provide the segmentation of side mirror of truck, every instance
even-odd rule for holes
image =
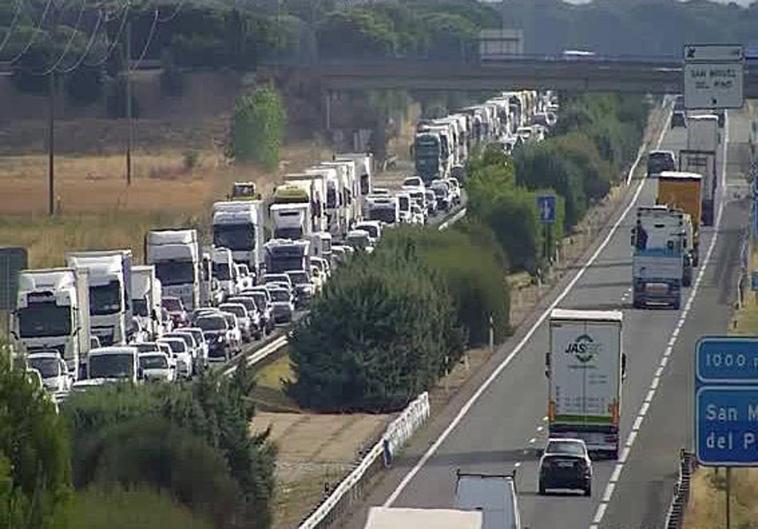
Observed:
[[[622,354],[621,362],[622,374],[622,379],[623,381],[626,377],[626,372],[627,358],[626,354]]]

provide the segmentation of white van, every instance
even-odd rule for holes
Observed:
[[[471,510],[483,512],[483,529],[522,529],[520,518],[515,481],[515,473],[511,475],[461,472],[459,469],[456,473],[455,503],[454,508],[462,510]]]

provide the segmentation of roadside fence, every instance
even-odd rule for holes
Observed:
[[[681,529],[686,508],[690,497],[691,477],[696,466],[695,455],[681,448],[680,453],[679,472],[677,481],[674,487],[674,493],[671,504],[667,513],[664,529]]]

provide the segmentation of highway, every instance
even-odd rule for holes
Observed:
[[[661,529],[672,494],[679,448],[691,448],[692,359],[696,340],[703,334],[724,334],[730,322],[739,262],[741,228],[748,224],[748,203],[734,199],[733,189],[744,189],[739,143],[746,141],[748,122],[742,112],[729,112],[725,136],[728,156],[718,153],[718,164],[727,168],[726,185],[720,185],[719,227],[704,229],[701,235],[701,261],[692,288],[686,289],[681,310],[631,310],[631,268],[630,235],[636,204],[654,204],[656,181],[633,182],[634,189],[616,221],[599,235],[596,246],[588,251],[585,263],[559,285],[463,389],[414,439],[344,526],[350,529],[361,529],[369,505],[441,508],[453,506],[455,469],[506,473],[516,468],[523,526],[532,529]],[[556,306],[565,308],[622,309],[624,314],[624,347],[628,360],[623,399],[621,437],[625,442],[619,461],[597,461],[594,465],[593,493],[591,498],[569,495],[537,496],[537,449],[545,442],[547,385],[544,373],[544,355],[548,347],[546,316],[549,309]],[[667,129],[660,139],[660,147],[677,151],[685,145],[686,129]]]

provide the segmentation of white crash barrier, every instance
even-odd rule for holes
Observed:
[[[333,521],[332,512],[343,500],[348,501],[356,499],[358,495],[354,492],[354,488],[361,483],[370,467],[383,458],[386,466],[395,455],[429,416],[430,410],[428,393],[424,392],[407,406],[403,412],[389,425],[381,439],[377,442],[349,475],[343,480],[339,484],[324,502],[309,516],[299,525],[298,529],[313,529],[321,527],[322,522]]]

